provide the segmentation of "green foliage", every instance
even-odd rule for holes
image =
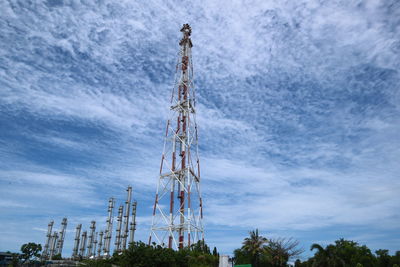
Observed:
[[[244,239],[243,245],[242,248],[243,252],[250,256],[251,258],[251,262],[254,267],[256,267],[260,266],[262,253],[263,254],[265,251],[265,244],[266,244],[268,240],[264,237],[259,235],[258,230],[257,228],[254,232],[254,230],[249,232],[250,236]]]
[[[314,256],[303,262],[296,260],[295,267],[334,267],[338,266],[349,267],[391,267],[400,263],[400,250],[394,256],[390,256],[388,250],[376,250],[376,257],[366,245],[360,245],[356,242],[342,239],[338,239],[334,244],[327,245],[325,248],[318,244],[314,244],[311,246],[311,250],[315,250]]]
[[[314,265],[317,266],[356,266],[371,267],[375,266],[375,258],[369,249],[365,246],[360,246],[357,242],[340,239],[333,244],[329,245],[325,248],[324,248],[318,244],[314,244],[311,246],[311,250],[317,250],[313,258]]]
[[[299,242],[290,238],[289,239],[283,238],[278,238],[269,240],[263,237],[258,234],[258,230],[249,232],[250,237],[244,239],[242,248],[234,250],[234,260],[236,265],[241,264],[246,264],[251,263],[255,267],[268,266],[281,267],[286,267],[289,259],[302,253],[303,250],[297,248]]]
[[[236,265],[241,264],[246,264],[251,262],[252,260],[252,258],[250,254],[246,251],[242,249],[238,249],[234,250],[234,261]]]
[[[378,262],[377,266],[382,267],[391,266],[389,265],[391,258],[391,257],[388,250],[380,249],[376,251],[375,252],[377,256],[377,262]]]
[[[210,249],[204,242],[200,241],[198,243],[194,244],[189,248],[185,248],[181,250],[177,251],[154,244],[150,246],[142,242],[136,242],[130,245],[129,248],[120,255],[114,254],[112,258],[107,260],[85,260],[84,262],[87,266],[100,267],[106,267],[114,265],[120,266],[143,267],[218,267],[218,256],[211,254]]]
[[[53,260],[62,260],[62,258],[61,254],[57,254],[53,256],[52,259]]]
[[[20,256],[21,260],[22,258],[23,263],[29,260],[34,257],[38,258],[40,257],[40,253],[42,249],[42,248],[40,244],[33,243],[29,243],[27,244],[23,244],[20,249],[22,253]]]
[[[93,260],[84,260],[86,266],[101,267],[121,266],[140,267],[218,267],[219,255],[215,246],[212,251],[205,243],[200,241],[190,247],[177,251],[159,246],[154,243],[150,246],[142,242],[136,242],[120,255],[114,254],[111,259]],[[360,245],[356,242],[344,239],[340,239],[324,247],[318,244],[313,244],[310,249],[315,252],[314,256],[303,262],[297,259],[294,264],[295,267],[400,267],[400,250],[391,257],[388,250],[377,250],[374,255],[369,248],[364,245]],[[289,260],[301,254],[303,250],[298,248],[299,243],[295,240],[282,238],[268,239],[259,235],[258,230],[249,232],[249,237],[245,238],[242,247],[234,250],[234,261],[235,265],[247,265],[251,263],[253,267],[286,267]]]
[[[213,253],[211,253],[215,256],[219,256],[219,254],[216,247],[213,248]]]

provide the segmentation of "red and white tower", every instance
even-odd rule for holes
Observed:
[[[184,24],[181,30],[183,37],[179,43],[180,49],[176,70],[175,81],[171,97],[170,118],[167,122],[163,152],[161,162],[157,191],[155,199],[149,243],[155,242],[169,248],[180,249],[195,243],[199,240],[204,240],[202,202],[200,187],[200,170],[198,154],[198,142],[196,118],[196,105],[195,90],[193,80],[192,53],[191,55],[192,43],[190,38],[191,30],[189,24]]]

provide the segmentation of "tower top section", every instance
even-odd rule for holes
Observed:
[[[179,43],[180,46],[184,46],[185,44],[189,44],[190,48],[191,47],[193,46],[190,38],[191,32],[191,28],[189,24],[183,24],[183,26],[180,31],[183,33],[183,36],[180,42]]]

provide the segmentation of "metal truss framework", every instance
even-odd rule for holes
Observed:
[[[155,242],[168,248],[181,249],[204,239],[202,202],[200,186],[200,169],[198,153],[198,140],[195,107],[196,103],[191,50],[192,44],[190,37],[191,29],[188,24],[184,24],[181,30],[183,37],[180,42],[180,50],[176,67],[175,81],[171,97],[170,118],[167,122],[164,145],[157,189],[153,211],[153,217],[149,240],[149,244]],[[178,204],[174,202],[177,197]]]

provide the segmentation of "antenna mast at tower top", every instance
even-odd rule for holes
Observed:
[[[170,112],[171,116],[167,123],[164,144],[164,150],[162,156],[156,196],[153,211],[152,227],[150,232],[149,243],[155,242],[161,245],[171,248],[179,249],[204,239],[202,203],[200,187],[200,170],[198,154],[198,142],[195,105],[196,106],[191,49],[193,45],[191,39],[191,28],[188,24],[184,24],[181,30],[183,36],[179,43],[180,49],[174,87],[172,91]]]

